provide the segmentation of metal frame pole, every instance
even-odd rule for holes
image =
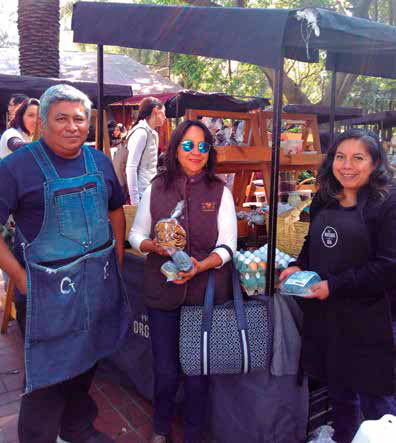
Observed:
[[[282,54],[280,61],[280,67],[275,70],[275,78],[273,94],[273,118],[272,141],[271,166],[270,192],[269,211],[268,247],[267,253],[266,294],[270,296],[274,295],[274,286],[275,268],[277,219],[278,197],[279,171],[280,144],[281,126],[282,101],[283,89],[283,77],[284,59]]]
[[[97,77],[98,81],[97,100],[97,128],[98,140],[97,149],[103,151],[103,129],[104,125],[103,118],[103,102],[104,104],[103,95],[103,45],[98,43],[97,48]]]
[[[123,98],[122,103],[122,122],[125,129],[126,126],[126,118],[125,105],[125,101]]]
[[[332,72],[331,89],[331,97],[330,110],[329,121],[330,125],[329,128],[329,132],[330,146],[332,146],[334,141],[334,137],[335,117],[335,113],[336,91],[336,79],[337,71],[335,66]]]

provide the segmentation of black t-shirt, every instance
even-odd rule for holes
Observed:
[[[14,217],[16,223],[28,242],[32,241],[38,233],[42,225],[44,214],[44,176],[41,170],[30,151],[26,147],[22,147],[0,161],[0,224],[5,224],[10,214]],[[101,152],[89,147],[93,156],[98,169],[103,172],[106,184],[109,212],[121,207],[124,201],[124,197],[110,159]],[[57,155],[45,145],[41,139],[42,145],[61,178],[70,178],[83,175],[86,171],[83,153],[73,159],[66,159]]]

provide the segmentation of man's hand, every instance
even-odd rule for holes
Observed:
[[[0,237],[0,267],[9,277],[15,284],[18,290],[22,294],[27,294],[26,279],[26,272],[11,252],[1,236]]]
[[[115,250],[118,262],[119,267],[121,270],[123,261],[124,251],[125,224],[125,217],[123,207],[121,207],[113,211],[108,211],[109,218],[113,232],[115,243]]]

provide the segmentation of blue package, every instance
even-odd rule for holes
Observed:
[[[181,277],[177,276],[179,271],[175,264],[170,260],[168,260],[161,266],[160,271],[167,277],[167,281],[180,280],[181,280]]]
[[[189,256],[186,252],[179,250],[174,253],[171,257],[172,260],[174,264],[175,264],[179,271],[185,272],[189,272],[192,268],[193,267],[192,262]]]
[[[321,281],[320,276],[316,272],[308,271],[300,271],[292,274],[288,276],[286,280],[280,285],[280,293],[283,295],[294,295],[303,297],[311,294],[310,289],[312,285]]]

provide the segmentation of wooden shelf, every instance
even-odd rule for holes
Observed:
[[[258,164],[264,162],[271,162],[271,149],[262,147],[238,146],[230,145],[232,146],[219,146],[215,148],[217,152],[217,165],[221,167],[225,164],[229,164],[236,163],[240,164],[249,163],[253,163]],[[305,153],[290,155],[284,154],[281,147],[280,158],[280,165],[317,165],[321,163],[323,157],[321,153]]]
[[[217,155],[216,172],[221,173],[235,173],[233,189],[234,200],[237,206],[242,206],[246,196],[246,189],[251,181],[253,172],[262,172],[264,187],[267,196],[269,196],[271,168],[271,156],[272,152],[267,138],[272,134],[268,131],[268,127],[272,121],[272,112],[266,112],[262,111],[250,113],[239,113],[223,111],[195,110],[186,110],[185,118],[194,119],[201,117],[213,117],[225,119],[235,119],[244,121],[243,140],[243,145],[216,146]],[[319,132],[315,115],[282,113],[282,120],[304,125],[303,130],[298,136],[294,133],[284,133],[285,138],[290,134],[290,139],[301,139],[304,150],[313,149],[320,150]],[[316,170],[323,157],[320,152],[312,153],[302,153],[291,155],[285,155],[282,147],[280,147],[280,171],[295,171],[295,173],[308,169]]]
[[[269,149],[265,149],[263,146],[259,147],[247,146],[239,146],[231,145],[229,146],[219,146],[215,148],[217,152],[217,164],[220,165],[224,163],[260,163],[264,161],[271,161],[271,153]]]

